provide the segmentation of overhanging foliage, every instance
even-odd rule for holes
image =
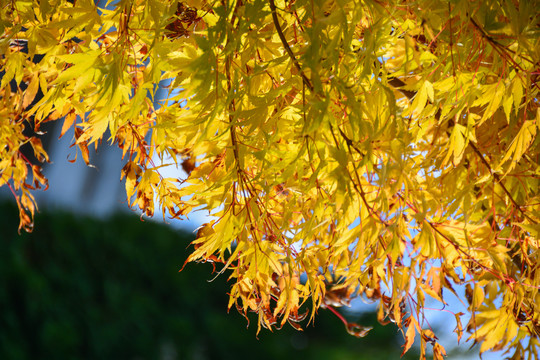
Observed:
[[[258,313],[260,326],[271,328],[288,322],[296,328],[306,312],[300,308],[307,298],[312,299],[311,319],[319,308],[343,305],[356,294],[379,302],[379,321],[396,321],[406,338],[405,352],[419,333],[423,350],[431,342],[436,359],[445,354],[423,315],[426,294],[442,303],[457,284],[466,286],[470,339],[481,343],[481,351],[507,349],[517,358],[536,357],[540,330],[538,261],[540,204],[540,154],[538,97],[540,64],[540,14],[538,1],[320,1],[121,1],[99,6],[87,1],[13,1],[3,4],[0,22],[3,78],[0,87],[0,185],[10,186],[20,206],[21,227],[30,229],[35,205],[30,191],[47,183],[38,166],[23,157],[19,147],[30,142],[38,159],[48,159],[37,135],[23,135],[24,124],[31,123],[37,131],[43,122],[64,119],[62,134],[75,127],[75,141],[88,164],[88,147],[105,139],[119,145],[128,161],[123,170],[129,204],[152,216],[156,199],[164,215],[181,219],[195,209],[207,210],[217,218],[200,229],[190,261],[215,261],[233,279],[229,306]],[[186,178],[164,178],[153,161],[156,157],[183,167]],[[169,97],[156,108],[153,99],[157,85],[168,84]],[[368,331],[351,323],[350,333],[362,337]],[[455,314],[458,340],[462,337],[461,313]],[[33,101],[40,90],[44,98]]]

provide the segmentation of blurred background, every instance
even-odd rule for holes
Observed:
[[[282,330],[272,333],[264,329],[256,336],[257,323],[255,317],[249,323],[234,309],[227,313],[227,280],[224,275],[210,282],[212,269],[211,264],[188,264],[183,271],[179,272],[189,252],[188,245],[193,238],[193,234],[150,221],[142,222],[137,215],[117,213],[101,219],[59,211],[41,211],[36,217],[34,233],[17,234],[18,212],[13,202],[3,202],[0,206],[0,225],[2,229],[0,260],[0,278],[2,282],[0,293],[0,359],[278,359],[380,359],[399,359],[402,340],[395,327],[378,325],[373,312],[346,313],[350,320],[375,327],[366,338],[359,339],[348,335],[341,321],[330,312],[321,310],[313,326],[300,333],[286,324]],[[414,349],[403,358],[418,359]]]

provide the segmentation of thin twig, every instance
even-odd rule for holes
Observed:
[[[497,173],[493,171],[490,165],[487,161],[483,155],[479,150],[473,143],[469,142],[469,145],[479,157],[484,165],[485,165],[497,182],[502,188],[505,193],[506,193],[510,200],[513,204],[532,224],[536,224],[537,222],[527,215],[525,212],[512,196],[511,194],[502,182],[500,177]]]
[[[303,80],[306,85],[313,93],[314,87],[309,78],[305,74],[302,68],[291,49],[285,37],[281,27],[279,23],[279,20],[277,16],[277,10],[275,5],[274,0],[269,0],[269,4],[271,9],[273,21],[274,24],[279,37],[287,53],[293,62],[295,66],[298,70]]]

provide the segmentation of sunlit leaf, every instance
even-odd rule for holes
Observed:
[[[0,186],[8,187],[19,207],[20,229],[32,230],[36,191],[48,188],[41,162],[48,161],[43,123],[61,121],[61,137],[74,128],[73,162],[79,153],[90,167],[90,150],[106,142],[119,147],[126,164],[119,175],[125,182],[127,204],[149,217],[157,213],[169,222],[189,218],[197,210],[213,217],[199,229],[187,262],[211,262],[216,276],[227,276],[230,285],[229,304],[247,317],[254,311],[258,330],[279,328],[287,322],[299,331],[323,309],[334,313],[354,336],[365,336],[369,330],[344,318],[335,308],[349,305],[355,296],[378,305],[377,318],[381,324],[396,323],[405,339],[404,353],[411,348],[417,331],[422,358],[430,345],[435,359],[442,359],[446,352],[429,326],[432,311],[425,311],[433,298],[455,317],[458,343],[467,331],[471,342],[479,343],[481,351],[512,350],[516,359],[535,357],[540,335],[538,288],[540,197],[539,30],[536,3],[528,1],[481,2],[424,0],[390,1],[214,1],[198,0],[163,2],[152,0],[109,2],[16,0],[0,8]],[[455,313],[448,295],[462,296],[467,310]],[[166,174],[163,169],[177,168],[175,175]]]

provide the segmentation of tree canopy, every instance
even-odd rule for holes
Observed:
[[[231,282],[229,307],[258,314],[259,327],[273,328],[312,320],[318,309],[345,305],[355,295],[379,303],[379,322],[395,321],[406,339],[403,351],[407,351],[418,334],[423,352],[431,343],[435,359],[445,354],[424,313],[427,296],[440,302],[442,308],[458,285],[464,287],[468,314],[455,313],[457,339],[466,331],[470,340],[481,344],[481,351],[506,349],[513,358],[537,358],[540,330],[539,294],[540,144],[539,136],[540,8],[538,1],[407,0],[403,1],[223,0],[149,1],[20,1],[3,1],[0,16],[2,77],[0,85],[0,186],[9,186],[19,205],[20,227],[30,231],[36,206],[31,192],[48,184],[39,162],[49,158],[40,141],[40,125],[48,121],[63,120],[62,135],[74,128],[74,143],[89,164],[89,147],[107,141],[122,148],[126,162],[122,172],[129,205],[152,217],[156,203],[165,218],[182,219],[197,210],[205,210],[215,218],[200,228],[188,261],[212,261]],[[184,169],[175,178],[163,177],[158,159]],[[364,336],[368,329],[347,323],[350,334]],[[29,143],[36,159],[29,159],[20,148]],[[165,99],[155,98],[159,89],[166,89]]]

